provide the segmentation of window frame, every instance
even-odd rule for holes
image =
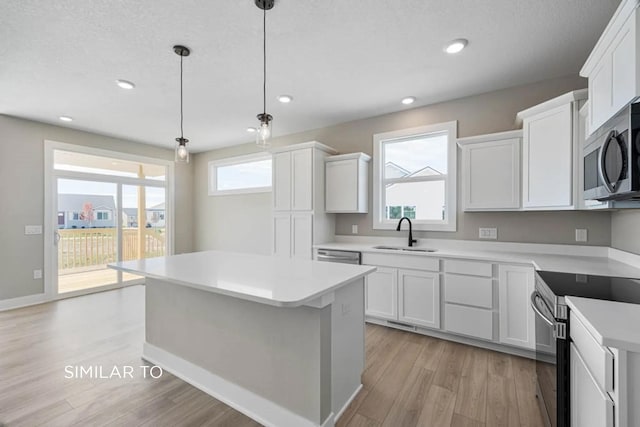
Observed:
[[[395,131],[373,134],[373,141],[373,229],[394,230],[397,226],[397,220],[386,220],[385,211],[385,196],[383,143],[387,142],[440,133],[446,133],[448,137],[447,154],[447,173],[444,179],[445,185],[445,220],[412,220],[413,230],[426,231],[446,231],[455,232],[457,228],[457,121],[451,121],[442,123],[403,129]],[[434,177],[411,177],[392,179],[397,183],[430,181],[443,179]]]
[[[217,190],[217,172],[219,167],[229,166],[266,160],[271,160],[272,173],[273,171],[273,157],[271,153],[265,152],[259,152],[246,155],[232,157],[214,160],[208,162],[208,192],[209,196],[219,196],[239,194],[246,194],[271,192],[273,187],[273,181],[270,186],[223,190]]]

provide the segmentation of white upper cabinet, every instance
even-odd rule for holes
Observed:
[[[325,160],[325,177],[326,181],[325,190],[326,212],[331,213],[367,213],[368,209],[368,164],[371,157],[363,153],[348,154],[328,157]]]
[[[623,0],[590,55],[580,72],[581,76],[588,78],[590,103],[589,110],[589,134],[595,131],[611,118],[628,103],[640,96],[640,64],[638,64],[638,51],[640,44],[638,29],[640,14],[638,7],[638,0]]]
[[[511,131],[458,139],[462,157],[462,203],[464,211],[489,211],[518,210],[521,206],[520,188],[521,184],[521,173],[520,169],[521,155],[522,131]]]
[[[578,187],[576,157],[580,147],[579,110],[583,104],[587,94],[587,90],[579,90],[558,97],[518,113],[518,118],[523,124],[522,189],[522,201],[524,210],[560,210],[577,208],[577,199],[583,195]]]
[[[273,211],[310,211],[320,208],[324,209],[324,158],[328,155],[336,154],[336,150],[317,142],[310,142],[281,147],[273,149]]]

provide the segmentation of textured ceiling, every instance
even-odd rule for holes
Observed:
[[[0,0],[0,113],[171,147],[179,133],[179,57],[172,52],[172,45],[180,43],[192,48],[192,55],[185,59],[185,137],[190,139],[193,152],[252,141],[245,128],[257,125],[256,114],[262,110],[261,13],[251,0],[121,0],[99,1],[75,0]],[[578,72],[620,0],[326,0],[322,1],[276,0],[276,7],[267,13],[268,62],[267,111],[274,116],[274,134],[281,135],[401,110],[400,98],[410,95],[418,97],[417,106]],[[441,52],[447,41],[462,37],[471,40],[467,49],[454,57]],[[126,92],[115,85],[115,78],[136,82],[137,89]],[[284,93],[293,95],[295,101],[288,105],[279,104],[274,97]],[[57,120],[61,114],[74,117],[70,125]]]

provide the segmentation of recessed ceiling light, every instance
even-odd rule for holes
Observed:
[[[290,103],[293,99],[293,97],[289,95],[279,95],[277,98],[278,101],[282,103]]]
[[[115,81],[117,82],[116,83],[120,88],[129,90],[135,88],[135,84],[131,82],[126,80],[119,79]]]
[[[444,50],[446,53],[453,54],[458,53],[464,49],[467,45],[468,44],[468,40],[464,39],[457,39],[451,41],[445,46]]]
[[[58,118],[62,121],[69,122],[73,121],[73,118],[68,116],[61,116]]]
[[[252,133],[256,132],[257,129],[254,127],[248,127],[246,130],[247,132]]]
[[[401,100],[402,104],[407,105],[414,103],[416,100],[416,98],[412,96],[408,96],[410,97],[406,97]]]

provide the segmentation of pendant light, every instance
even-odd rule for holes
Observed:
[[[274,6],[274,0],[255,0],[256,6],[263,11],[263,112],[257,115],[260,125],[257,130],[256,135],[256,144],[261,147],[264,148],[268,147],[270,143],[269,140],[272,133],[272,123],[273,117],[266,112],[266,11],[272,9]]]
[[[186,144],[190,141],[184,137],[183,132],[183,58],[190,55],[190,51],[186,46],[176,45],[172,48],[176,54],[180,56],[180,137],[176,139],[175,160],[176,162],[187,163],[189,162],[189,152]]]

